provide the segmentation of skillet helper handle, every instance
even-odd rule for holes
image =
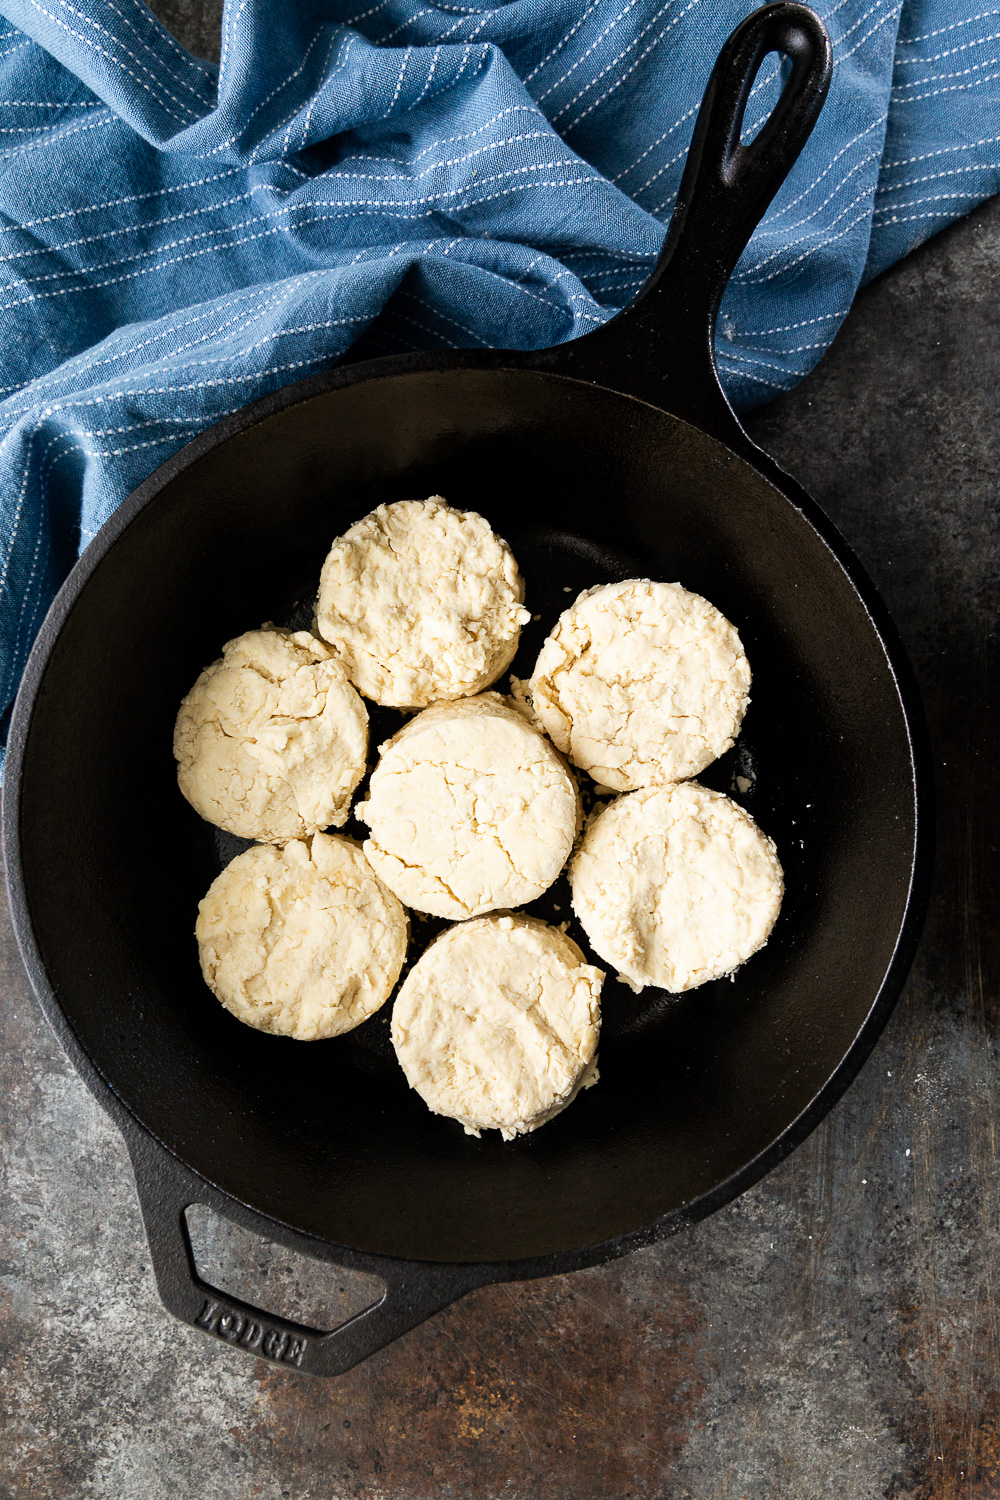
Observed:
[[[163,1304],[175,1317],[233,1347],[290,1369],[319,1376],[341,1375],[489,1278],[465,1266],[383,1261],[374,1272],[386,1285],[382,1298],[331,1331],[314,1329],[261,1310],[211,1286],[198,1275],[185,1217],[186,1208],[212,1195],[200,1190],[154,1142],[135,1131],[128,1140],[156,1283]]]
[[[805,5],[781,0],[754,12],[733,31],[717,59],[703,99],[667,237],[652,276],[633,303],[601,328],[550,352],[554,367],[646,399],[725,440],[742,431],[718,383],[714,346],[716,318],[726,285],[753,233],[802,150],[822,110],[832,77],[832,53],[828,34],[818,15]],[[792,63],[780,96],[768,119],[748,145],[740,141],[747,104],[761,63],[770,52],[780,53]]]

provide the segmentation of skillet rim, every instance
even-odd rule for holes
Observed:
[[[763,1178],[802,1142],[843,1095],[872,1052],[899,997],[916,952],[930,894],[934,847],[934,788],[930,742],[916,678],[886,604],[851,547],[817,502],[745,433],[734,416],[728,442],[660,405],[598,381],[547,367],[560,350],[531,352],[476,350],[405,354],[338,366],[272,392],[226,416],[171,455],[117,507],[77,560],[50,606],[33,645],[13,708],[2,797],[2,844],[12,923],[20,954],[43,1013],[86,1085],[120,1130],[133,1157],[152,1147],[200,1188],[196,1198],[273,1239],[322,1259],[379,1274],[379,1267],[440,1266],[469,1274],[468,1287],[497,1281],[527,1279],[597,1265],[664,1238],[716,1212]],[[814,1098],[763,1151],[707,1192],[678,1209],[609,1240],[517,1260],[440,1262],[361,1250],[314,1236],[221,1188],[176,1153],[141,1120],[81,1042],[52,988],[35,938],[21,858],[21,797],[24,765],[37,696],[66,620],[101,562],[140,513],[174,480],[216,447],[283,410],[349,386],[373,380],[462,371],[505,371],[602,391],[667,416],[719,444],[724,451],[751,465],[802,517],[832,553],[860,601],[889,666],[906,728],[914,804],[914,830],[909,885],[893,952],[867,1014],[846,1053]]]

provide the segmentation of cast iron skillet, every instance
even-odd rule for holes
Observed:
[[[475,1286],[595,1265],[668,1234],[727,1203],[798,1144],[844,1090],[875,1042],[905,977],[922,917],[929,853],[927,764],[918,696],[886,610],[845,543],[806,494],[746,438],[720,391],[713,360],[713,324],[727,277],[819,115],[831,72],[828,36],[810,9],[783,2],[754,13],[727,42],[709,84],[665,251],[641,299],[607,327],[545,353],[475,352],[376,360],[337,370],[275,394],[218,425],[170,460],[118,510],[75,568],[42,627],[15,710],[4,800],[4,839],[14,920],[23,955],[42,1005],[82,1075],[121,1128],[131,1151],[159,1289],[169,1310],[227,1342],[316,1374],[339,1373]],[[308,622],[321,561],[332,538],[379,501],[437,493],[482,511],[514,547],[538,622],[527,628],[515,670],[528,672],[545,631],[581,587],[632,575],[675,580],[708,596],[739,627],[754,672],[753,701],[736,749],[703,779],[737,793],[778,846],[788,879],[785,905],[769,945],[735,976],[676,999],[606,983],[600,1084],[534,1137],[472,1140],[409,1092],[387,1045],[389,1007],[347,1038],[305,1046],[242,1027],[206,993],[192,935],[197,900],[238,845],[199,820],[176,791],[170,732],[179,699],[226,639],[265,620]],[[298,1326],[237,1301],[198,1278],[183,1217],[194,1201],[314,1257],[377,1274],[385,1297],[331,1333]],[[739,142],[746,99],[762,58],[775,49],[792,61],[781,102],[750,145]],[[563,883],[532,908],[556,923],[570,914]]]

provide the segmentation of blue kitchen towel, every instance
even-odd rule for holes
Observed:
[[[34,633],[71,562],[124,497],[175,449],[222,416],[275,388],[332,365],[361,336],[370,355],[422,347],[541,346],[577,337],[629,302],[655,261],[671,211],[700,98],[718,49],[752,5],[742,0],[517,0],[493,6],[442,0],[229,0],[218,68],[188,55],[139,0],[0,0],[0,391],[0,712],[7,715]],[[744,410],[793,385],[828,347],[860,283],[1000,187],[1000,11],[956,0],[821,0],[836,59],[831,93],[819,125],[740,264],[725,298],[718,333],[719,366],[733,402]],[[778,63],[764,64],[747,115],[752,130],[777,96]]]

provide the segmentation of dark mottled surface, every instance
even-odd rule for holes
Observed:
[[[912,979],[879,1047],[848,1095],[803,1147],[744,1198],[684,1236],[599,1270],[474,1294],[337,1382],[311,1381],[240,1356],[171,1320],[157,1302],[123,1145],[61,1056],[31,1000],[4,914],[0,938],[0,1497],[105,1500],[453,1500],[876,1500],[983,1500],[1000,1495],[1000,1367],[995,1266],[1000,1248],[1000,1174],[997,1169],[997,805],[993,765],[998,725],[996,641],[1000,352],[1000,202],[943,235],[861,296],[832,352],[797,392],[754,418],[752,431],[808,485],[850,538],[888,599],[915,661],[928,708],[939,771],[940,853],[935,903]],[[196,1226],[200,1257],[213,1274],[291,1313],[356,1306],[364,1289],[202,1219]],[[214,49],[210,10],[192,0],[176,0],[160,14],[206,56]]]

